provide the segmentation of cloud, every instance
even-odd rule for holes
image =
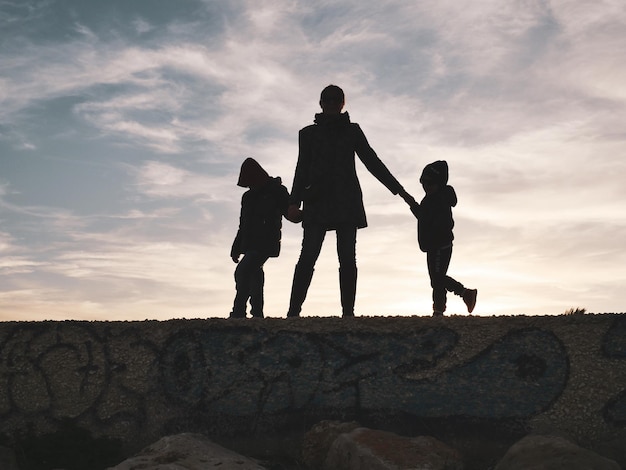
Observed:
[[[196,173],[173,165],[155,161],[146,161],[138,168],[134,169],[138,189],[144,194],[153,197],[170,199],[175,198],[192,198],[198,201],[209,202],[222,201],[233,202],[234,184],[221,176],[212,176]],[[230,179],[235,181],[234,176]]]
[[[133,21],[133,24],[138,34],[144,34],[154,30],[154,26],[152,25],[148,22],[141,18],[138,18]]]

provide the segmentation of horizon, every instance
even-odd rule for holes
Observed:
[[[448,274],[479,293],[474,316],[558,315],[575,308],[592,313],[618,313],[624,310],[626,277],[626,132],[626,67],[620,53],[626,43],[626,8],[621,1],[482,2],[461,8],[454,2],[357,1],[219,2],[205,0],[110,2],[9,0],[0,3],[0,179],[0,321],[81,320],[158,320],[228,316],[235,293],[230,247],[237,230],[242,189],[236,186],[240,164],[251,156],[290,190],[298,152],[298,130],[313,122],[321,90],[331,82],[343,88],[351,121],[359,123],[378,156],[416,201],[424,196],[417,179],[426,163],[446,159],[460,203],[453,209],[455,244]],[[356,160],[369,226],[357,233],[357,316],[432,315],[425,256],[417,246],[415,219],[400,197],[392,195]],[[265,263],[265,316],[285,317],[302,235],[301,227],[284,220],[281,256]],[[328,233],[301,316],[341,316],[334,234]],[[468,315],[461,299],[449,293],[447,315]]]
[[[626,312],[589,312],[582,308],[570,308],[563,312],[556,314],[549,313],[545,314],[535,314],[531,315],[522,313],[516,314],[477,315],[471,314],[447,314],[442,317],[437,317],[430,315],[422,315],[418,314],[410,315],[356,315],[352,317],[341,317],[341,315],[313,315],[295,317],[277,316],[268,316],[261,318],[254,318],[249,315],[245,318],[232,318],[225,316],[183,317],[175,317],[160,319],[120,319],[116,320],[96,319],[68,319],[12,320],[0,319],[0,323],[64,323],[68,322],[83,323],[99,322],[104,323],[110,323],[175,322],[179,321],[190,322],[202,322],[210,320],[223,320],[229,323],[245,322],[252,321],[252,323],[279,320],[284,320],[295,325],[302,320],[333,320],[341,322],[348,322],[361,319],[368,320],[378,320],[383,319],[387,320],[408,319],[431,319],[436,322],[445,321],[449,319],[485,319],[506,317],[511,318],[544,317],[583,316],[624,315]]]

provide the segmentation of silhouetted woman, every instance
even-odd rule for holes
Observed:
[[[347,112],[342,112],[345,102],[344,91],[336,85],[329,85],[321,92],[320,101],[322,112],[315,115],[315,123],[299,130],[299,154],[293,182],[288,219],[294,221],[302,217],[304,230],[301,253],[294,272],[289,308],[287,317],[299,317],[314,271],[314,267],[320,253],[327,231],[336,231],[342,317],[353,317],[356,292],[357,272],[355,247],[357,229],[366,227],[367,223],[361,189],[355,167],[355,153],[369,172],[394,194],[399,194],[408,204],[414,201],[383,163],[369,144],[359,124],[351,122]],[[304,208],[300,212],[301,202]]]

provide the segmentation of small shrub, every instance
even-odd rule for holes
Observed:
[[[570,308],[564,312],[564,315],[582,315],[586,313],[586,309],[584,308]]]

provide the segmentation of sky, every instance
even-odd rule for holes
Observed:
[[[448,274],[480,293],[474,315],[555,315],[577,307],[592,313],[626,312],[626,60],[626,3],[622,0],[482,0],[478,1],[308,0],[0,0],[0,321],[81,320],[129,320],[228,317],[234,296],[234,264],[228,255],[237,230],[242,189],[235,184],[244,158],[253,157],[290,190],[297,158],[297,131],[313,122],[321,90],[330,83],[343,87],[351,120],[360,124],[372,147],[409,193],[419,200],[424,196],[418,181],[423,166],[435,160],[447,160],[459,202],[455,210],[455,246]],[[416,221],[401,198],[393,195],[357,162],[369,226],[357,233],[358,282],[356,315],[432,315],[432,300],[425,259],[416,242]],[[265,316],[285,317],[303,227],[284,220],[281,255],[265,263]],[[328,233],[303,310],[302,316],[339,316],[340,309],[335,237]],[[461,299],[449,294],[447,314],[467,314]]]

